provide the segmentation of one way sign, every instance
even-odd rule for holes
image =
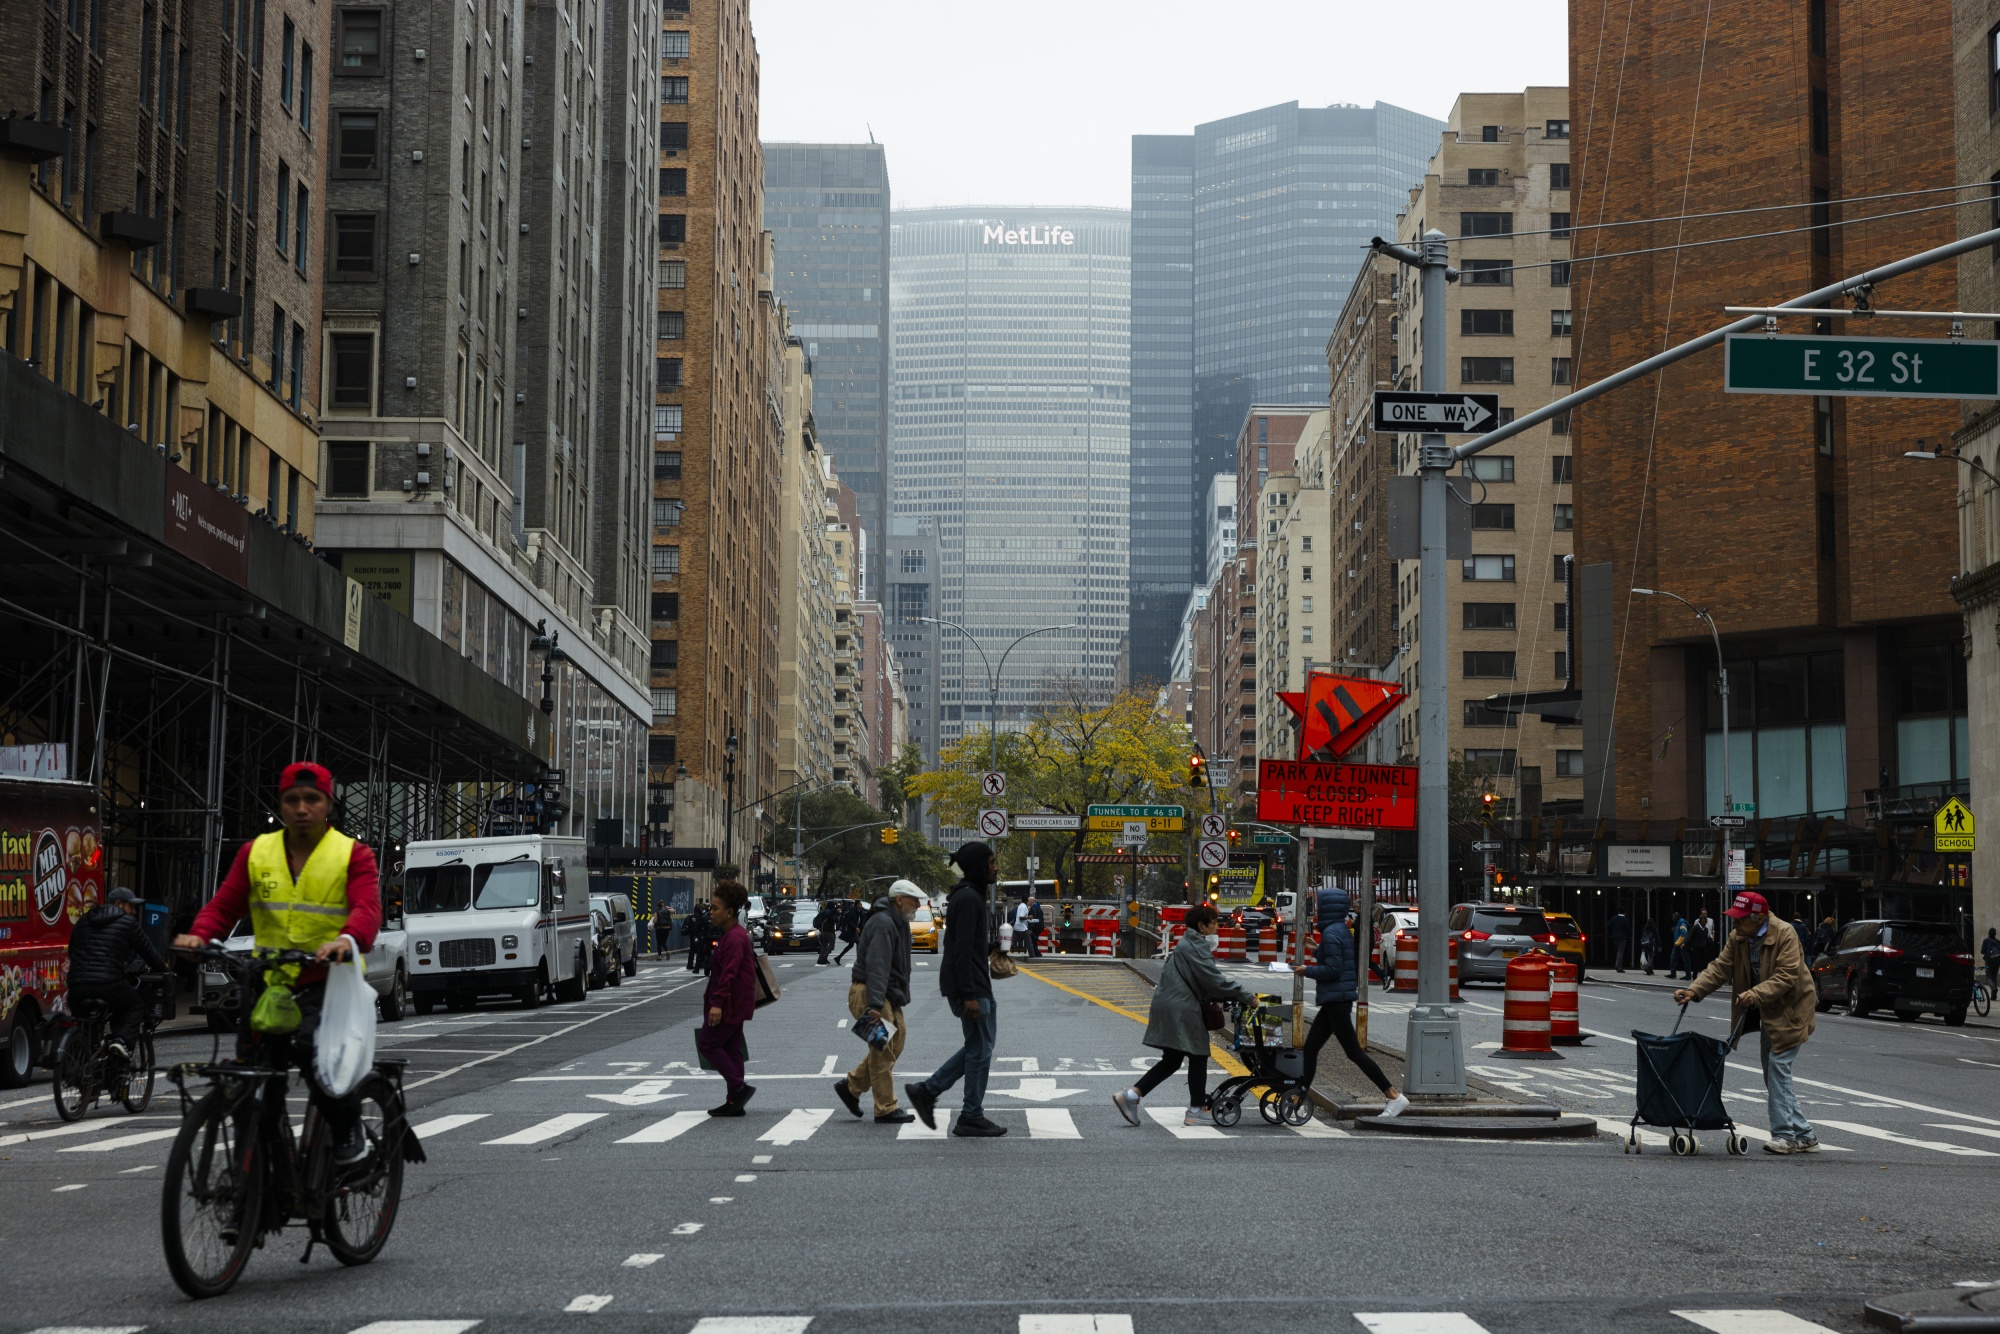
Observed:
[[[1386,432],[1417,431],[1444,433],[1482,434],[1498,424],[1499,396],[1488,394],[1376,391],[1373,397],[1373,430]]]

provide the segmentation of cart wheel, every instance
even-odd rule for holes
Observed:
[[[1241,1113],[1240,1097],[1216,1098],[1211,1105],[1212,1122],[1218,1127],[1227,1127],[1236,1125],[1240,1119]]]
[[[1676,1131],[1671,1137],[1670,1146],[1672,1153],[1677,1156],[1688,1156],[1694,1152],[1692,1137]]]
[[[1732,1133],[1726,1141],[1726,1152],[1733,1156],[1742,1156],[1748,1152],[1748,1142],[1746,1138]]]
[[[1295,1127],[1303,1126],[1312,1120],[1313,1106],[1310,1096],[1304,1088],[1293,1088],[1284,1092],[1277,1101],[1278,1114],[1285,1124]]]
[[[1638,1149],[1638,1143],[1635,1136],[1628,1135],[1628,1138],[1622,1142],[1622,1151],[1628,1155],[1635,1153]]]
[[[1259,1100],[1258,1107],[1260,1116],[1269,1124],[1274,1126],[1280,1124],[1282,1120],[1278,1091],[1274,1089],[1266,1089]]]

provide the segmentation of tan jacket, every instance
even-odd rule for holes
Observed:
[[[1732,1013],[1753,1007],[1774,1051],[1783,1052],[1803,1045],[1816,1027],[1817,989],[1809,971],[1802,946],[1793,927],[1772,914],[1761,942],[1759,981],[1751,986],[1750,950],[1759,946],[1758,938],[1745,939],[1730,931],[1717,958],[1688,986],[1696,1002],[1717,990],[1726,981],[1730,984],[1733,1000]]]

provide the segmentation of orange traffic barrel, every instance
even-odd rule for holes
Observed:
[[[1419,943],[1415,933],[1403,932],[1396,936],[1394,975],[1390,990],[1401,992],[1415,992],[1418,988],[1418,975]]]
[[[1447,933],[1447,942],[1449,990],[1449,999],[1454,1002],[1461,1000],[1459,985],[1459,968],[1458,964],[1459,938],[1456,934]]]
[[[1528,952],[1509,961],[1506,967],[1502,1046],[1495,1054],[1502,1057],[1528,1059],[1562,1059],[1552,1050],[1550,1038],[1550,1016],[1551,978],[1555,963],[1546,956]]]
[[[1549,1014],[1551,1043],[1580,1046],[1584,1040],[1580,1028],[1580,1004],[1577,966],[1567,960],[1557,959],[1552,969]]]

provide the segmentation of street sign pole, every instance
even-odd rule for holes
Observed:
[[[1304,975],[1306,931],[1304,926],[1309,867],[1313,845],[1313,839],[1302,828],[1300,840],[1293,923],[1293,949],[1292,1046],[1304,1046]],[[1274,930],[1281,926],[1281,919],[1274,913]]]

